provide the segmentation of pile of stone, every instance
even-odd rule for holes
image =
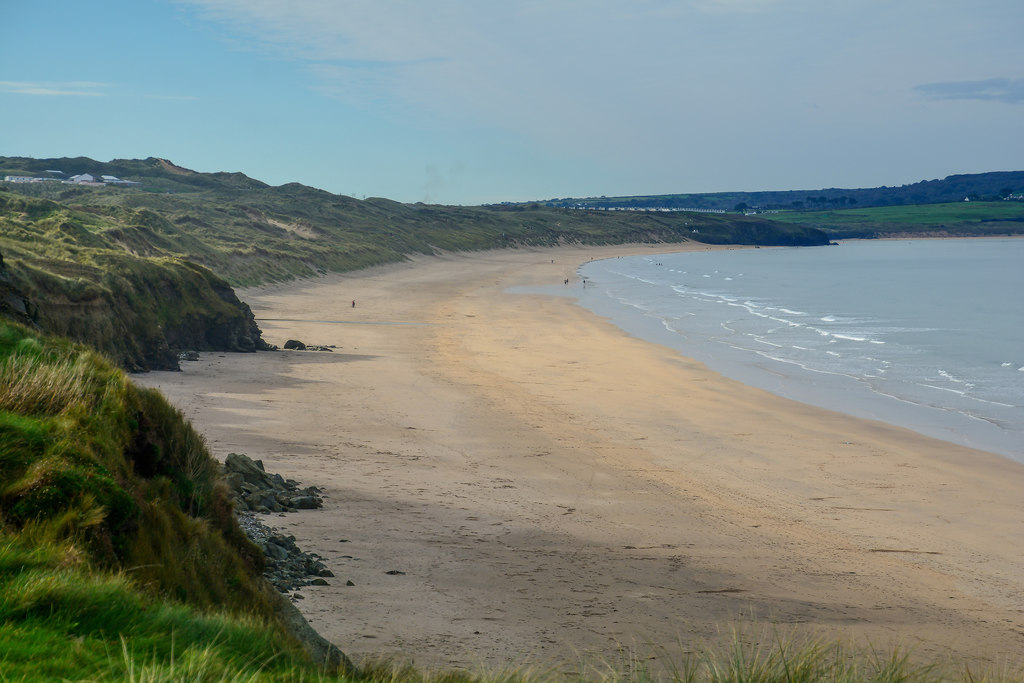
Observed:
[[[285,536],[267,526],[250,513],[238,513],[239,524],[250,540],[263,550],[266,561],[264,575],[280,592],[292,591],[299,587],[309,585],[329,585],[325,578],[335,576],[325,565],[322,558],[315,553],[303,553],[296,545],[294,536]]]
[[[243,454],[232,453],[227,456],[224,466],[224,474],[227,482],[236,499],[236,509],[247,512],[267,513],[278,512],[293,512],[300,509],[314,509],[321,508],[323,504],[319,489],[314,486],[300,489],[298,483],[293,480],[286,480],[278,474],[267,474],[261,460],[254,460]]]
[[[332,352],[338,346],[334,345],[308,345],[299,340],[289,339],[284,344],[283,348],[287,350],[297,350],[320,351]]]
[[[253,513],[292,512],[301,509],[315,509],[323,506],[319,489],[312,487],[300,489],[297,482],[285,479],[278,474],[267,474],[261,461],[252,459],[243,454],[232,453],[227,456],[224,466],[224,475],[235,499],[237,518],[240,526],[250,540],[262,550],[266,559],[265,576],[280,592],[287,592],[304,585],[328,585],[323,577],[334,577],[318,554],[302,552],[297,546],[294,537],[281,534],[262,523]]]

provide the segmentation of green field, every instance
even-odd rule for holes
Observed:
[[[995,201],[991,202],[968,202],[863,208],[814,212],[804,211],[792,211],[764,214],[765,218],[777,221],[822,229],[833,238],[852,237],[879,237],[909,235],[921,236],[930,234],[936,236],[974,236],[1024,234],[1024,202]]]

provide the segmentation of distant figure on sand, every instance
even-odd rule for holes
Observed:
[[[355,300],[352,300],[351,305],[354,309],[356,305],[356,304]]]

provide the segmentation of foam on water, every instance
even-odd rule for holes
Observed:
[[[1024,291],[1024,239],[860,242],[821,248],[741,250],[685,253],[594,261],[580,269],[588,282],[579,302],[610,317],[633,334],[674,347],[725,374],[791,398],[905,426],[930,435],[1024,460],[1024,307],[1018,294]]]

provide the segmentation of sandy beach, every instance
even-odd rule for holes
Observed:
[[[336,576],[327,587],[303,587],[298,605],[314,628],[357,661],[371,654],[399,654],[426,668],[536,664],[571,668],[580,656],[614,660],[616,648],[626,646],[657,659],[724,637],[739,623],[887,648],[898,643],[924,659],[949,653],[973,662],[1020,661],[1024,646],[1024,467],[1004,458],[786,400],[724,378],[670,349],[638,340],[563,297],[506,293],[514,285],[579,285],[575,268],[587,259],[684,249],[685,245],[513,250],[419,258],[404,264],[241,292],[269,342],[337,345],[333,352],[205,353],[178,373],[156,372],[135,377],[139,383],[160,388],[203,433],[217,458],[236,451],[263,460],[267,470],[324,489],[325,509],[265,518],[266,523],[294,535],[302,549],[320,554]]]

